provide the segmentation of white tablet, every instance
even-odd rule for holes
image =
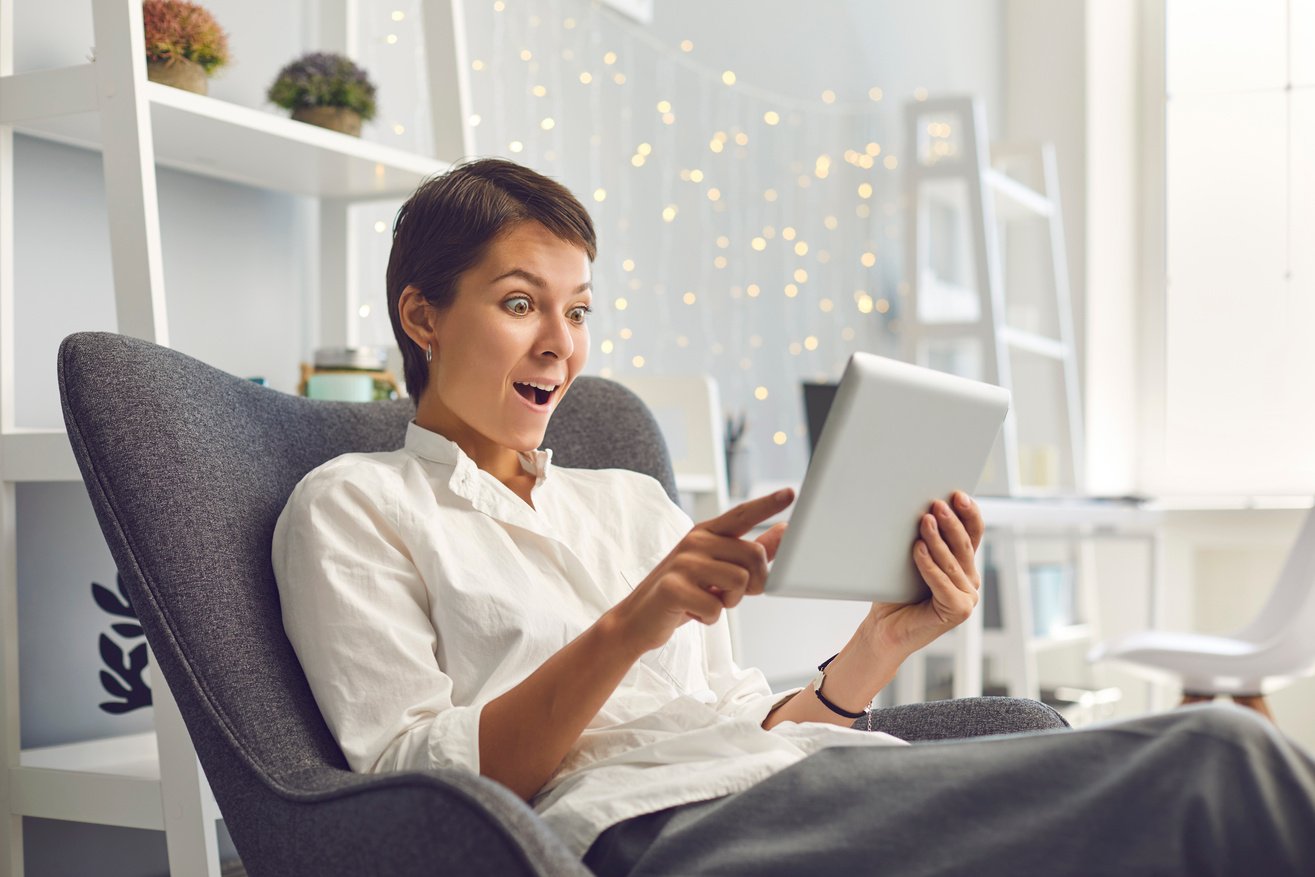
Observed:
[[[867,353],[854,353],[847,364],[790,516],[790,522],[765,582],[765,593],[782,596],[910,603],[930,594],[912,560],[912,548],[919,535],[919,521],[936,498],[948,501],[955,489],[973,494],[1010,406],[1010,394],[1006,389]]]

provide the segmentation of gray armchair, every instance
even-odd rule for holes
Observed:
[[[526,804],[501,785],[463,770],[441,769],[374,775],[352,773],[323,720],[283,628],[270,557],[273,526],[291,490],[307,471],[341,453],[399,448],[414,410],[410,400],[361,404],[311,401],[257,386],[166,348],[112,333],[80,333],[65,338],[58,355],[59,384],[68,434],[99,522],[162,674],[171,688],[238,853],[253,877],[311,875],[589,875]],[[632,393],[605,379],[581,377],[552,420],[545,442],[560,466],[629,468],[652,475],[675,497],[669,457],[652,415]],[[986,698],[877,711],[874,726],[909,740],[1047,729],[1063,723],[1052,710],[1029,701]]]

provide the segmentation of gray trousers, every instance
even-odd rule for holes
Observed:
[[[1315,761],[1254,712],[1229,704],[1204,704],[1152,716],[1070,730],[1061,728],[971,740],[938,740],[952,733],[950,726],[901,730],[899,720],[879,728],[906,738],[934,739],[908,746],[826,748],[739,793],[631,818],[604,831],[583,861],[599,877],[670,875],[753,875],[871,874],[904,877],[1059,874],[1076,875],[1315,875]]]

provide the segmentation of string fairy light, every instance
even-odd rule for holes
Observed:
[[[472,13],[469,30],[497,40],[504,21],[509,26],[500,46],[471,45],[483,68],[470,82],[481,143],[503,152],[520,142],[515,158],[560,180],[585,199],[600,235],[593,285],[602,305],[590,320],[602,369],[610,374],[655,367],[663,372],[702,371],[716,376],[729,411],[764,402],[768,389],[837,368],[855,347],[889,342],[894,296],[881,296],[882,270],[890,270],[877,248],[901,159],[892,153],[874,109],[887,95],[875,84],[857,92],[834,82],[805,99],[759,89],[740,71],[694,51],[692,41],[674,46],[601,5],[575,0],[501,0],[502,11]],[[783,437],[798,435],[800,413],[792,405],[771,404],[748,438],[785,446],[762,460],[798,460],[806,448]],[[935,121],[929,152],[946,156],[954,138]],[[504,101],[513,101],[525,112],[519,123]],[[518,68],[527,77],[523,89],[511,73]],[[851,302],[844,290],[861,287]]]

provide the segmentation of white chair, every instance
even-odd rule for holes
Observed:
[[[1254,709],[1273,720],[1265,695],[1315,671],[1315,508],[1306,518],[1267,603],[1251,622],[1230,636],[1145,630],[1096,647],[1087,655],[1089,661],[1114,660],[1128,665],[1133,671],[1156,678],[1175,677],[1181,680],[1185,703],[1212,699],[1218,695],[1230,695],[1236,703]]]
[[[714,378],[705,374],[681,375],[647,375],[623,374],[612,379],[636,394],[651,411],[667,444],[676,486],[682,506],[696,523],[717,516],[730,507],[725,454],[723,417],[718,386]],[[738,662],[742,661],[743,649],[738,607],[726,611],[732,646],[732,656]]]
[[[696,522],[717,516],[730,507],[725,459],[723,415],[716,380],[706,374],[662,376],[625,374],[616,376],[614,380],[634,392],[652,412],[668,445],[677,491],[689,500],[686,510]]]

